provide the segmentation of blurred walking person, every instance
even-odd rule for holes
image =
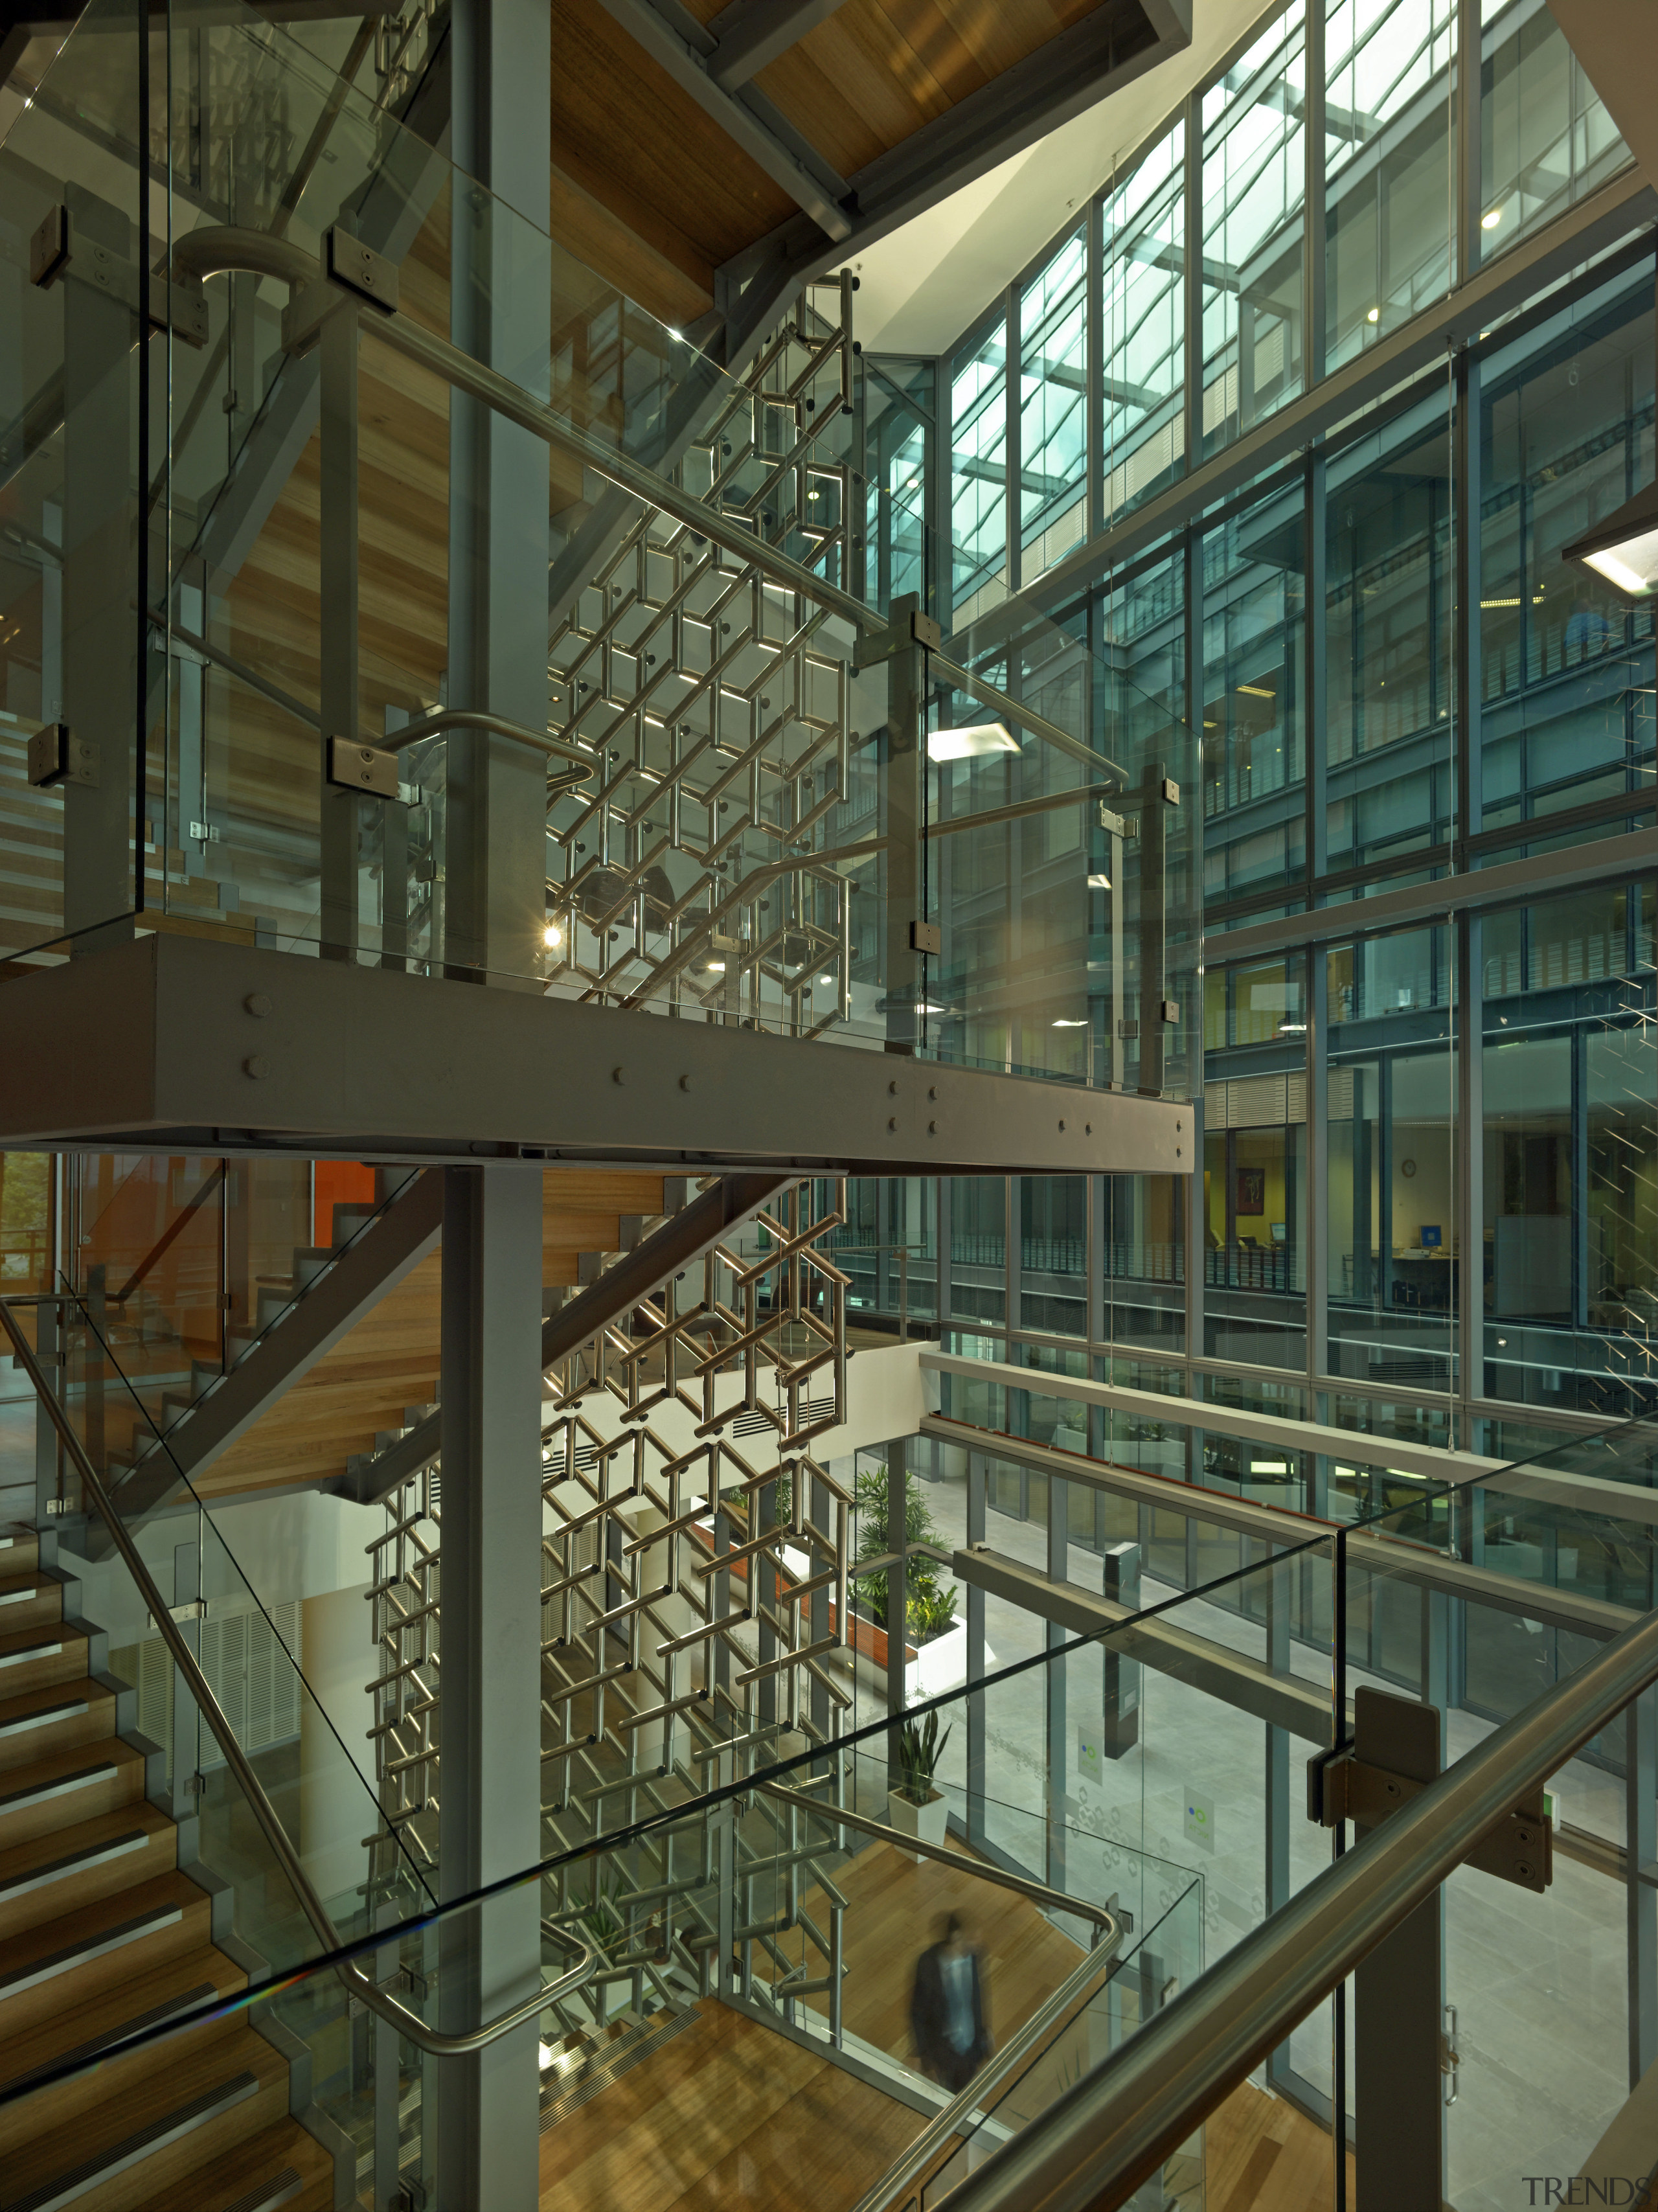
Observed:
[[[914,2041],[924,2071],[954,2095],[963,2090],[994,2048],[988,2025],[986,1981],[982,1955],[971,1943],[963,1917],[952,1912],[940,1924],[938,1940],[920,1955],[915,1971],[910,2014]]]

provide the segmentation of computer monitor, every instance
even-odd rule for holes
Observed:
[[[1271,1237],[1274,1243],[1281,1243],[1286,1241],[1287,1234],[1287,1224],[1284,1222],[1277,1222],[1271,1224]]]

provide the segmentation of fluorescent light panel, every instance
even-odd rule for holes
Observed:
[[[997,753],[1017,753],[1021,747],[1002,722],[995,722],[936,730],[929,734],[927,744],[928,758],[936,763],[987,757]]]

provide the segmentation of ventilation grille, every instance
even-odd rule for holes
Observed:
[[[301,1731],[301,1601],[271,1607],[269,1620],[252,1599],[210,1601],[207,1618],[201,1623],[200,1664],[243,1749],[252,1753],[297,1738]],[[173,1666],[166,1645],[159,1636],[111,1654],[111,1669],[137,1687],[139,1730],[173,1754]],[[224,1764],[218,1744],[203,1725],[195,1764],[203,1772]]]

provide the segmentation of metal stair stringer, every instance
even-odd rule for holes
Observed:
[[[113,1488],[125,1517],[131,1522],[156,1510],[230,1448],[437,1247],[442,1228],[442,1171],[425,1170],[412,1176],[363,1232],[331,1262],[226,1374],[146,1449]],[[88,1556],[103,1557],[109,1540],[99,1528],[88,1528]]]
[[[544,1371],[654,1292],[799,1178],[797,1175],[726,1175],[675,1213],[544,1322],[541,1363]],[[362,1504],[378,1504],[435,1459],[441,1448],[441,1409],[433,1411],[383,1449],[355,1468],[349,1478],[333,1486],[335,1492]]]

